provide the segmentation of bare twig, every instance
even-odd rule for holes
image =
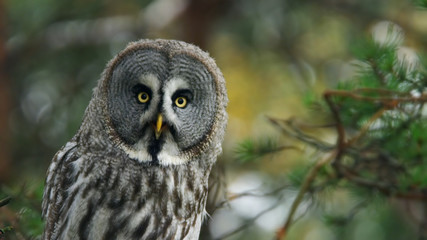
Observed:
[[[219,203],[218,203],[216,208],[219,208],[225,205],[231,201],[238,199],[242,197],[250,196],[255,197],[264,197],[274,195],[278,193],[291,186],[290,184],[287,184],[266,193],[256,193],[252,192],[252,190],[244,192],[237,194],[229,194],[229,197],[225,200]]]
[[[276,235],[276,239],[279,240],[285,237],[290,226],[292,222],[294,214],[295,214],[298,207],[302,201],[305,194],[307,192],[315,178],[317,174],[317,173],[321,167],[329,163],[337,157],[338,151],[334,150],[325,155],[314,165],[310,171],[306,176],[298,194],[292,204],[291,208],[287,217],[284,225],[277,231]]]
[[[340,173],[342,177],[354,183],[359,185],[376,189],[386,196],[392,196],[397,198],[401,198],[419,200],[427,200],[427,195],[421,191],[413,191],[401,192],[397,191],[397,187],[383,182],[376,181],[372,181],[368,179],[361,177],[355,173],[349,170],[343,165],[339,164],[334,166],[335,170]]]
[[[288,135],[301,141],[317,149],[319,149],[323,151],[329,151],[333,149],[333,146],[314,138],[304,133],[296,127],[293,123],[293,119],[283,120],[268,117],[268,120],[276,126],[280,128],[284,134]],[[288,129],[281,124],[282,123],[286,125],[286,126],[290,128],[291,129]]]
[[[260,212],[255,216],[249,220],[245,223],[235,229],[220,236],[216,238],[217,240],[224,239],[233,235],[247,228],[253,224],[258,218],[262,216],[266,213],[272,210],[278,206],[281,202],[281,198],[280,198],[276,201],[277,202],[268,208]]]

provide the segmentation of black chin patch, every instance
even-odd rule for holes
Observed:
[[[164,142],[161,138],[159,139],[155,139],[155,137],[153,134],[153,139],[150,143],[148,147],[148,153],[151,155],[152,159],[151,164],[157,166],[159,165],[158,153],[159,153],[161,149]]]

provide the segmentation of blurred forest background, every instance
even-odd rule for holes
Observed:
[[[106,63],[129,42],[144,38],[163,38],[183,40],[198,45],[215,58],[226,79],[229,97],[229,122],[221,161],[224,165],[229,201],[213,214],[206,225],[202,239],[272,239],[283,227],[311,165],[322,155],[318,149],[308,146],[311,140],[294,128],[294,138],[283,135],[286,118],[312,125],[332,124],[334,119],[322,98],[324,90],[338,88],[361,72],[360,59],[366,57],[366,38],[381,43],[394,36],[393,48],[374,56],[395,62],[399,56],[419,68],[425,65],[424,55],[427,51],[427,13],[410,0],[198,0],[62,0],[0,0],[0,204],[0,239],[38,239],[43,227],[40,217],[42,192],[46,170],[55,152],[74,135],[78,128],[94,87]],[[426,239],[427,219],[426,196],[427,176],[425,167],[415,170],[419,180],[404,185],[421,187],[421,197],[407,198],[379,187],[357,188],[351,184],[341,188],[342,180],[335,177],[324,178],[337,180],[335,186],[325,190],[321,184],[300,200],[295,215],[297,220],[287,232],[286,239],[316,240],[321,239]],[[421,131],[414,145],[405,145],[401,149],[414,147],[416,157],[425,166],[427,155],[425,119],[427,113],[421,102],[417,114]],[[333,127],[307,130],[310,134],[325,143],[334,144],[340,136]],[[425,96],[426,81],[416,89],[405,89],[414,95]],[[318,111],[316,101],[323,102],[324,111]],[[327,176],[334,170],[319,168]],[[295,136],[304,138],[296,143]],[[373,51],[382,44],[371,46]],[[408,138],[400,141],[408,144]]]

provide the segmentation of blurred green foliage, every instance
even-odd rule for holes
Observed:
[[[0,228],[3,232],[3,235],[0,234],[0,239],[4,238],[5,239],[34,239],[41,236],[44,225],[41,218],[41,202],[44,184],[40,180],[40,182],[26,185],[16,186],[13,188],[9,188],[5,186],[0,186],[0,200],[10,199],[6,205],[2,206],[2,210],[0,217]]]
[[[209,0],[205,1],[127,0],[121,1],[99,0],[84,1],[22,0],[5,0],[2,15],[6,15],[5,44],[0,47],[6,51],[5,86],[11,97],[9,111],[0,114],[7,116],[10,142],[10,159],[2,172],[10,176],[0,184],[0,199],[12,197],[11,203],[0,208],[0,227],[9,239],[34,239],[40,236],[43,227],[40,218],[40,207],[45,172],[54,153],[72,137],[78,128],[94,87],[107,61],[130,41],[146,38],[174,38],[192,42],[209,51],[222,70],[227,81],[230,101],[228,109],[230,118],[223,155],[230,180],[248,171],[255,171],[265,177],[265,188],[287,184],[299,187],[322,150],[330,150],[337,134],[330,127],[334,119],[321,95],[326,88],[348,91],[358,88],[377,88],[414,94],[424,93],[427,82],[425,76],[427,36],[427,16],[419,7],[427,7],[425,0],[404,1],[394,0],[363,1],[297,0]],[[386,200],[376,191],[340,180],[330,165],[321,168],[305,200],[316,199],[314,205],[325,205],[306,214],[290,232],[289,239],[410,239],[417,234],[418,222],[402,212],[402,205],[406,204],[415,209],[420,209],[411,202],[402,204],[399,200]],[[412,104],[402,104],[405,111],[382,115],[380,128],[371,128],[361,144],[367,147],[375,146],[374,153],[386,153],[399,163],[404,164],[407,171],[397,174],[393,180],[398,183],[397,191],[403,192],[426,187],[426,133],[425,113]],[[341,121],[351,136],[368,122],[373,115],[385,106],[379,102],[371,104],[340,96],[334,96],[333,100],[340,108]],[[303,140],[323,140],[315,148],[294,140],[271,126],[265,115],[285,119],[295,116],[301,117],[309,126],[299,126],[304,133]],[[383,20],[400,29],[404,34],[392,39],[392,45],[382,45],[368,36],[380,25],[386,33],[397,28],[383,28]],[[255,223],[229,239],[271,239],[275,230],[266,230]],[[416,70],[400,61],[397,49],[412,50],[420,57]],[[380,171],[364,168],[362,174],[368,178],[379,176]],[[377,98],[383,96],[377,92],[364,92],[364,96]],[[359,201],[363,203],[353,217],[347,218]],[[380,204],[368,204],[372,199],[382,199]],[[351,156],[346,156],[342,162],[352,164]],[[314,129],[310,126],[328,126],[330,128]],[[250,221],[244,216],[237,216],[244,221]],[[243,161],[235,161],[236,156]]]

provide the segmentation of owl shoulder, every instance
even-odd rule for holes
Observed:
[[[76,150],[78,145],[75,141],[70,141],[59,150],[54,156],[48,169],[47,174],[43,196],[42,209],[42,216],[44,219],[49,218],[52,213],[52,209],[59,203],[60,203],[63,197],[63,190],[66,189],[67,181],[67,167],[68,163],[78,158],[78,154]]]

